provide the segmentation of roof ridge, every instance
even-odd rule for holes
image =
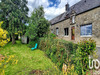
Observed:
[[[82,13],[90,10],[96,8],[96,7],[100,7],[100,0],[86,0],[86,3],[85,0],[82,0],[71,6],[69,9],[69,11],[66,11],[61,14],[57,16],[51,20],[50,20],[51,24],[54,24],[59,22],[65,19],[66,15],[68,15],[68,19],[71,13],[71,11],[74,10],[76,12],[76,15],[83,13]],[[65,15],[65,14],[67,14]]]

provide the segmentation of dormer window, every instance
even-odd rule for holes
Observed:
[[[75,16],[72,16],[72,23],[75,23]]]
[[[71,24],[74,24],[75,22],[75,15],[73,15],[73,17],[72,15],[70,19],[71,21],[70,20]]]
[[[75,24],[75,17],[76,13],[73,9],[71,12],[70,19],[71,24]]]

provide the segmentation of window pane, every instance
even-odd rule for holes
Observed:
[[[64,33],[65,35],[69,35],[69,31],[68,28],[64,28]]]
[[[81,35],[86,35],[85,30],[86,32],[86,27],[85,26],[81,26]]]
[[[86,30],[87,30],[86,33],[87,31],[86,35],[92,35],[92,25],[87,25]]]
[[[92,24],[89,25],[81,26],[81,35],[85,36],[84,35],[86,36],[87,35],[92,35]]]
[[[58,35],[58,28],[56,28],[56,35]]]
[[[52,34],[54,32],[52,28],[51,31]]]
[[[73,16],[72,19],[72,23],[75,23],[75,16]]]

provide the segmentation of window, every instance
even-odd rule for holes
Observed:
[[[52,34],[54,32],[52,28],[51,31]]]
[[[91,36],[92,34],[92,24],[87,25],[81,26],[81,36]]]
[[[58,35],[58,30],[60,29],[56,28],[56,35]]]
[[[75,16],[72,16],[72,23],[75,23]]]
[[[69,35],[69,29],[68,28],[64,28],[64,35],[67,36]]]
[[[70,20],[71,24],[75,24],[75,15],[71,16]]]

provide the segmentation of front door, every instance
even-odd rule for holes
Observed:
[[[71,40],[75,40],[75,27],[73,27],[75,26],[71,27]]]

